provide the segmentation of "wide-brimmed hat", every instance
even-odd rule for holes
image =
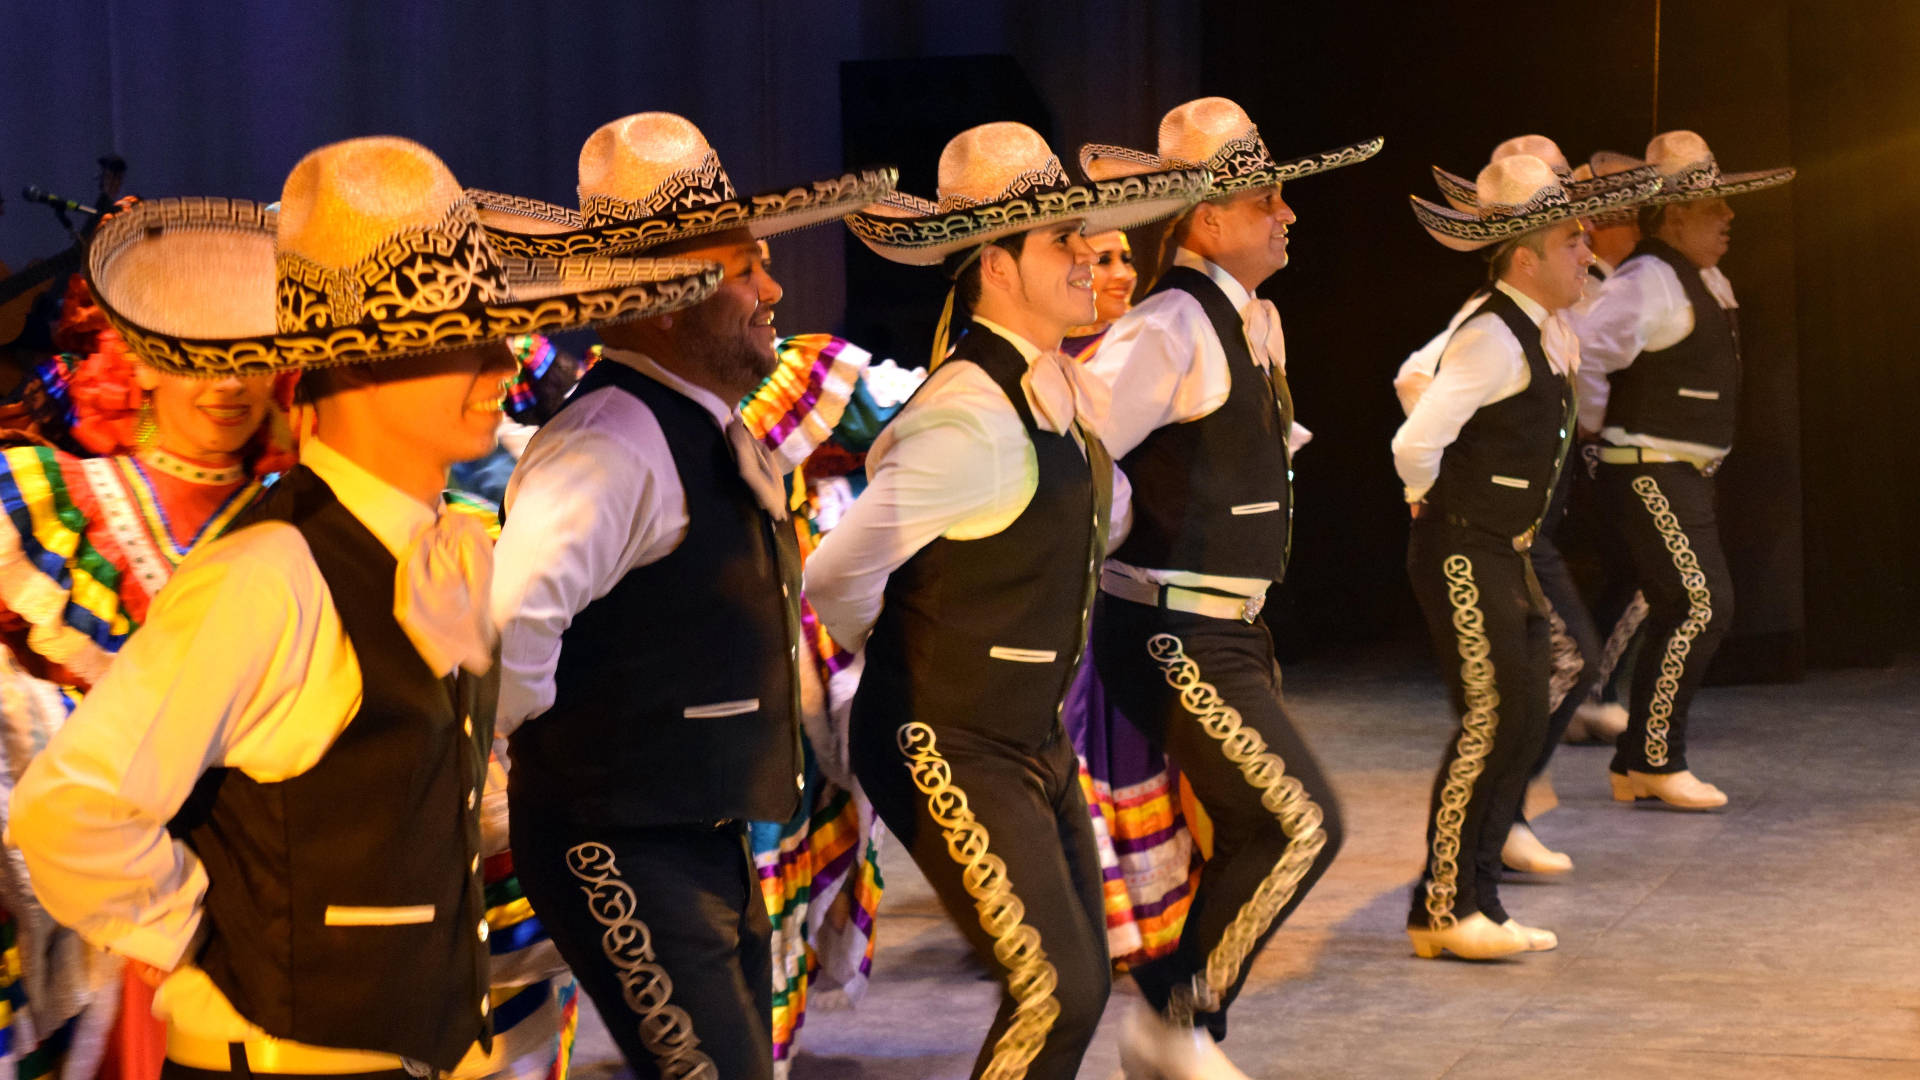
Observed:
[[[1472,210],[1456,210],[1411,195],[1412,209],[1423,227],[1440,243],[1457,251],[1472,251],[1509,240],[1558,223],[1644,201],[1660,184],[1650,170],[1630,171],[1598,180],[1575,196],[1547,163],[1532,155],[1516,154],[1493,162],[1480,172],[1475,182],[1477,203]]]
[[[1584,177],[1570,165],[1566,157],[1555,141],[1543,135],[1529,134],[1507,139],[1495,147],[1488,158],[1489,162],[1521,154],[1533,156],[1545,162],[1568,188],[1570,194],[1579,190],[1578,185],[1591,179],[1590,173]],[[1434,165],[1432,172],[1437,186],[1448,203],[1458,210],[1473,210],[1477,204],[1474,182]]]
[[[1589,160],[1573,170],[1573,180],[1577,183],[1586,183],[1598,178],[1612,176],[1631,171],[1649,168],[1648,163],[1634,156],[1609,150],[1599,150],[1590,155]],[[1638,207],[1632,206],[1626,208],[1594,214],[1590,219],[1595,227],[1606,227],[1627,224],[1637,220]]]
[[[333,144],[308,154],[289,175],[278,208],[235,198],[178,198],[143,201],[99,226],[88,250],[87,277],[109,320],[140,358],[172,374],[219,377],[375,361],[474,346],[538,331],[559,331],[653,316],[697,303],[717,288],[722,268],[706,261],[609,258],[528,259],[501,255],[450,171],[430,150],[403,138],[369,137]]]
[[[1662,182],[1659,191],[1646,201],[1650,206],[1733,196],[1785,184],[1797,174],[1792,166],[1738,173],[1722,173],[1704,138],[1689,130],[1673,130],[1656,135],[1648,144],[1645,159],[1657,172]]]
[[[1015,122],[995,122],[965,130],[949,141],[940,157],[935,201],[896,192],[869,210],[847,216],[848,226],[868,247],[889,260],[914,265],[935,265],[950,255],[1060,220],[1084,219],[1087,234],[1138,226],[1176,214],[1212,191],[1206,170],[1195,166],[1082,183],[1072,182],[1044,138],[1029,126]]]
[[[1212,173],[1215,196],[1253,188],[1266,187],[1367,160],[1379,152],[1385,141],[1380,137],[1315,154],[1279,159],[1271,154],[1250,118],[1238,104],[1223,97],[1207,97],[1185,103],[1169,111],[1160,124],[1156,154],[1105,144],[1085,144],[1080,151],[1080,162],[1085,173],[1096,181],[1152,171],[1202,167]]]
[[[481,209],[482,220],[498,233],[502,252],[529,257],[586,254],[626,254],[719,232],[741,229],[761,239],[833,221],[892,192],[898,173],[891,168],[859,171],[745,197],[739,196],[711,145],[698,127],[678,114],[648,111],[605,124],[589,137],[579,154],[578,210],[529,198],[474,189],[467,193]]]

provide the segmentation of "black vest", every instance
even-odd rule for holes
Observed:
[[[1460,523],[1510,539],[1531,533],[1544,513],[1567,453],[1575,417],[1575,396],[1571,381],[1554,371],[1541,344],[1541,331],[1511,297],[1497,288],[1467,322],[1491,313],[1503,321],[1521,345],[1530,376],[1529,385],[1519,393],[1477,409],[1443,453],[1439,474],[1426,499],[1431,507]]]
[[[1100,442],[1083,428],[1084,453],[1071,434],[1054,434],[1038,428],[1020,383],[1028,365],[1012,343],[978,325],[969,330],[946,364],[975,363],[996,382],[1016,411],[1034,448],[1038,486],[1023,513],[998,534],[973,540],[935,539],[892,573],[885,588],[884,606],[865,647],[866,663],[852,709],[856,732],[878,723],[889,738],[898,727],[912,721],[976,730],[1021,747],[1040,747],[1054,736],[1065,695],[1079,661],[1105,540],[1111,493],[1111,461]]]
[[[393,617],[396,559],[312,471],[300,466],[277,482],[241,523],[288,522],[301,532],[320,570],[360,668],[364,696],[359,710],[312,769],[284,781],[264,784],[225,767],[207,772],[170,827],[200,858],[210,882],[205,898],[207,937],[195,960],[243,1017],[274,1036],[316,1045],[394,1053],[451,1070],[477,1039],[492,1044],[483,1002],[489,986],[477,808],[490,746],[497,676],[436,678]]]
[[[510,736],[512,806],[582,824],[627,828],[708,823],[724,819],[786,821],[798,800],[800,587],[797,541],[789,523],[776,522],[764,511],[741,475],[726,436],[704,407],[658,381],[612,359],[597,364],[574,390],[570,404],[600,389],[637,397],[659,422],[685,495],[689,527],[678,547],[656,562],[633,569],[576,615],[561,639],[554,704],[546,713],[526,721]]]
[[[1703,282],[1699,268],[1666,243],[1650,237],[1642,241],[1632,257],[1661,259],[1673,269],[1693,310],[1694,330],[1668,349],[1644,352],[1633,364],[1611,375],[1606,424],[1632,433],[1729,448],[1734,441],[1741,374],[1737,313],[1721,306]]]
[[[1134,566],[1279,581],[1284,575],[1290,547],[1292,503],[1289,437],[1292,416],[1283,373],[1274,372],[1271,380],[1253,361],[1240,316],[1224,292],[1200,270],[1176,266],[1165,273],[1153,291],[1182,290],[1200,302],[1225,353],[1230,377],[1230,396],[1217,410],[1197,420],[1156,428],[1120,464],[1132,485],[1133,519],[1131,533],[1113,557]]]

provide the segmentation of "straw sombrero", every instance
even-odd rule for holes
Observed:
[[[1095,181],[1153,171],[1205,167],[1212,175],[1215,196],[1253,188],[1268,187],[1369,159],[1379,152],[1385,140],[1379,137],[1320,153],[1279,160],[1272,156],[1251,120],[1239,105],[1227,98],[1207,97],[1184,103],[1165,114],[1159,129],[1157,154],[1116,146],[1089,143],[1080,149],[1081,169]]]
[[[1796,170],[1791,167],[1736,173],[1723,173],[1704,139],[1693,131],[1675,130],[1656,135],[1647,146],[1646,160],[1657,172],[1662,182],[1659,191],[1646,201],[1650,206],[1734,196],[1784,184],[1794,178]]]
[[[469,347],[538,331],[551,332],[648,317],[695,304],[718,287],[720,267],[705,261],[608,258],[531,259],[502,256],[445,164],[420,144],[395,137],[369,137],[333,144],[308,154],[289,174],[278,209],[240,199],[180,198],[143,201],[104,223],[93,237],[87,256],[87,278],[109,320],[140,358],[170,373],[214,378],[366,362]]]
[[[1411,196],[1412,208],[1421,225],[1441,244],[1457,251],[1473,251],[1565,221],[1643,202],[1660,185],[1651,170],[1643,169],[1597,179],[1582,194],[1572,194],[1548,163],[1530,155],[1517,154],[1494,161],[1480,172],[1475,182],[1476,204],[1472,210],[1459,210]]]
[[[1591,181],[1593,173],[1573,169],[1556,142],[1546,136],[1530,134],[1507,139],[1494,148],[1489,157],[1489,162],[1521,154],[1539,158],[1551,168],[1571,195],[1578,195],[1582,185]],[[1477,204],[1474,182],[1434,165],[1432,172],[1437,186],[1448,203],[1458,210],[1471,211]]]
[[[1633,170],[1648,168],[1648,163],[1639,158],[1613,151],[1601,150],[1593,153],[1587,162],[1575,168],[1572,175],[1573,181],[1577,183],[1586,183],[1598,178],[1616,175]],[[1589,219],[1596,228],[1602,228],[1627,224],[1637,221],[1638,207],[1630,207],[1596,214]]]
[[[1044,138],[1029,126],[1014,122],[995,122],[965,130],[948,142],[939,160],[936,201],[895,192],[873,208],[847,216],[849,229],[871,249],[893,262],[933,266],[951,255],[1058,221],[1083,218],[1087,234],[1130,228],[1170,216],[1212,193],[1207,171],[1197,166],[1147,172],[1077,184],[1069,178]]]
[[[707,138],[693,123],[673,113],[651,112],[629,116],[602,126],[585,142],[578,161],[579,210],[520,196],[469,189],[484,223],[499,234],[497,243],[504,253],[532,257],[590,254],[625,254],[718,232],[740,229],[762,239],[829,222],[881,199],[892,190],[898,174],[891,168],[851,173],[740,198]]]

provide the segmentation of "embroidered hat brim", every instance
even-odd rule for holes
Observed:
[[[580,211],[543,201],[478,189],[466,189],[501,254],[529,258],[553,258],[582,255],[629,255],[667,244],[740,228],[760,240],[832,222],[883,199],[894,190],[898,172],[890,168],[846,173],[839,177],[746,197],[720,199],[685,209],[654,209],[602,197],[593,204],[597,225]]]
[[[357,267],[369,286],[393,289],[389,304],[354,296],[353,306],[366,309],[352,319],[312,318],[314,329],[282,330],[289,311],[305,316],[328,315],[345,301],[303,281],[276,248],[277,212],[262,203],[225,198],[177,198],[144,201],[102,223],[89,246],[86,275],[109,321],[141,359],[170,374],[216,378],[377,361],[477,346],[532,332],[556,332],[650,317],[696,304],[717,289],[723,270],[711,261],[598,258],[561,259],[497,258],[509,295],[486,300],[471,279],[485,256],[473,250],[485,231],[426,231],[399,236]]]
[[[1478,204],[1478,186],[1472,181],[1434,165],[1432,171],[1436,184],[1446,201],[1456,209],[1471,213]],[[1583,198],[1590,193],[1610,190],[1605,182],[1612,177],[1622,175],[1621,171],[1598,176],[1563,176],[1561,181],[1571,199]],[[1639,167],[1643,170],[1651,170],[1643,161]],[[1650,199],[1636,205],[1644,205],[1654,200]]]
[[[1214,193],[1208,172],[1203,169],[1177,169],[1078,184],[1069,182],[1029,190],[1006,198],[942,210],[933,202],[897,192],[875,207],[846,216],[849,229],[872,250],[891,261],[911,265],[936,265],[951,255],[1009,236],[1025,232],[1059,221],[1083,219],[1087,234],[1132,228],[1171,216]]]
[[[1795,178],[1797,170],[1791,166],[1773,169],[1726,174],[1715,169],[1700,169],[1667,177],[1660,190],[1646,201],[1647,205],[1660,205],[1736,196],[1783,185]]]
[[[1451,250],[1474,251],[1568,220],[1589,217],[1643,203],[1660,185],[1651,167],[1605,176],[1583,184],[1579,192],[1570,192],[1565,189],[1547,189],[1559,197],[1507,211],[1461,210],[1409,196],[1415,216],[1433,238]]]
[[[1281,160],[1274,159],[1256,136],[1229,143],[1204,165],[1213,173],[1214,196],[1284,183],[1368,160],[1378,154],[1385,143],[1382,136],[1322,152]],[[1161,159],[1155,154],[1112,145],[1086,144],[1079,150],[1083,173],[1096,180],[1122,177],[1171,167],[1174,163]]]

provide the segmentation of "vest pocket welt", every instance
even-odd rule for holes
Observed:
[[[1000,646],[994,646],[989,649],[990,658],[1014,662],[1041,664],[1054,662],[1058,655],[1056,650],[1039,650],[1023,649]]]
[[[1489,478],[1493,484],[1516,489],[1526,489],[1531,486],[1530,481],[1522,478],[1494,475]]]
[[[689,719],[706,719],[721,718],[742,715],[758,711],[760,707],[759,698],[738,700],[686,707],[683,711],[683,717]]]
[[[394,926],[428,924],[434,921],[436,911],[435,904],[385,907],[329,905],[325,909],[323,919],[325,926],[355,927]]]
[[[1236,516],[1243,516],[1275,512],[1279,511],[1281,504],[1276,500],[1230,506],[1230,514]]]
[[[1721,395],[1719,391],[1691,389],[1682,387],[1677,390],[1677,396],[1709,401],[1716,401],[1720,399]]]

